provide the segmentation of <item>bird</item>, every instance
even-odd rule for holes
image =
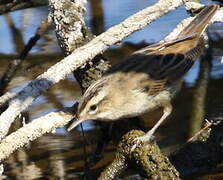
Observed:
[[[194,63],[204,52],[205,42],[202,34],[219,7],[220,6],[214,4],[205,6],[203,10],[193,19],[191,23],[180,32],[175,39],[154,44],[141,49],[135,52],[120,62],[114,65],[108,70],[104,74],[101,78],[90,85],[83,95],[78,106],[77,112],[73,122],[68,129],[69,132],[71,130],[81,123],[88,120],[109,121],[114,121],[120,119],[138,116],[146,112],[149,112],[159,108],[163,108],[163,113],[161,117],[153,127],[146,134],[135,139],[138,142],[150,141],[157,129],[167,117],[171,114],[172,110],[171,100],[180,88],[183,76],[187,73]]]

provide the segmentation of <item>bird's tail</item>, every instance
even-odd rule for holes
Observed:
[[[183,30],[182,31],[178,36],[178,38],[194,34],[201,36],[201,35],[206,28],[209,22],[216,12],[218,10],[219,6],[215,4],[211,5],[207,5],[195,18],[187,27]]]

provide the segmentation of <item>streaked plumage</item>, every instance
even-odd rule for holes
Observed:
[[[195,61],[202,53],[204,49],[204,41],[202,35],[210,20],[218,9],[218,5],[209,5],[203,9],[191,23],[179,34],[177,38],[171,41],[156,44],[142,49],[136,52],[121,62],[113,66],[105,73],[103,77],[91,85],[84,94],[78,108],[77,117],[78,120],[71,125],[69,129],[70,130],[82,122],[88,120],[93,120],[112,121],[120,118],[137,116],[147,111],[151,111],[159,107],[164,107],[164,114],[155,126],[142,138],[139,140],[148,140],[157,128],[170,113],[172,109],[170,102],[173,96],[179,88],[179,81],[191,67]]]

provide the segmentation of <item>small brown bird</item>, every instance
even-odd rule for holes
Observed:
[[[76,116],[76,120],[68,129],[69,131],[84,121],[91,120],[112,121],[127,117],[134,117],[163,106],[163,115],[151,130],[147,132],[144,136],[137,138],[137,141],[145,141],[150,140],[155,131],[171,112],[172,110],[171,100],[179,88],[180,81],[185,74],[191,67],[195,61],[202,53],[204,49],[204,40],[202,34],[211,19],[214,15],[218,8],[218,5],[209,5],[204,8],[197,16],[174,40],[152,45],[137,51],[123,61],[113,66],[106,72],[102,78],[98,80],[89,87],[84,94],[80,102]]]

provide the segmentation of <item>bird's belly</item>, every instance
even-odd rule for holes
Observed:
[[[148,97],[150,102],[148,106],[148,110],[151,109],[161,107],[169,103],[170,102],[173,95],[172,93],[169,92],[171,91],[165,90],[159,93],[155,96],[150,96]]]
[[[149,112],[164,106],[169,103],[172,97],[172,93],[171,93],[167,90],[165,90],[161,92],[154,96],[155,95],[149,95],[142,93],[136,97],[133,98],[135,99],[134,103],[128,103],[127,110],[126,108],[125,112],[129,112],[125,114],[124,117],[131,117],[138,116],[144,113]]]
[[[168,91],[169,90],[165,90],[161,92],[154,96],[155,95],[149,95],[147,98],[147,103],[143,106],[142,107],[140,111],[141,111],[141,113],[149,112],[164,106],[169,103],[170,103],[171,99],[173,95],[173,94]]]

